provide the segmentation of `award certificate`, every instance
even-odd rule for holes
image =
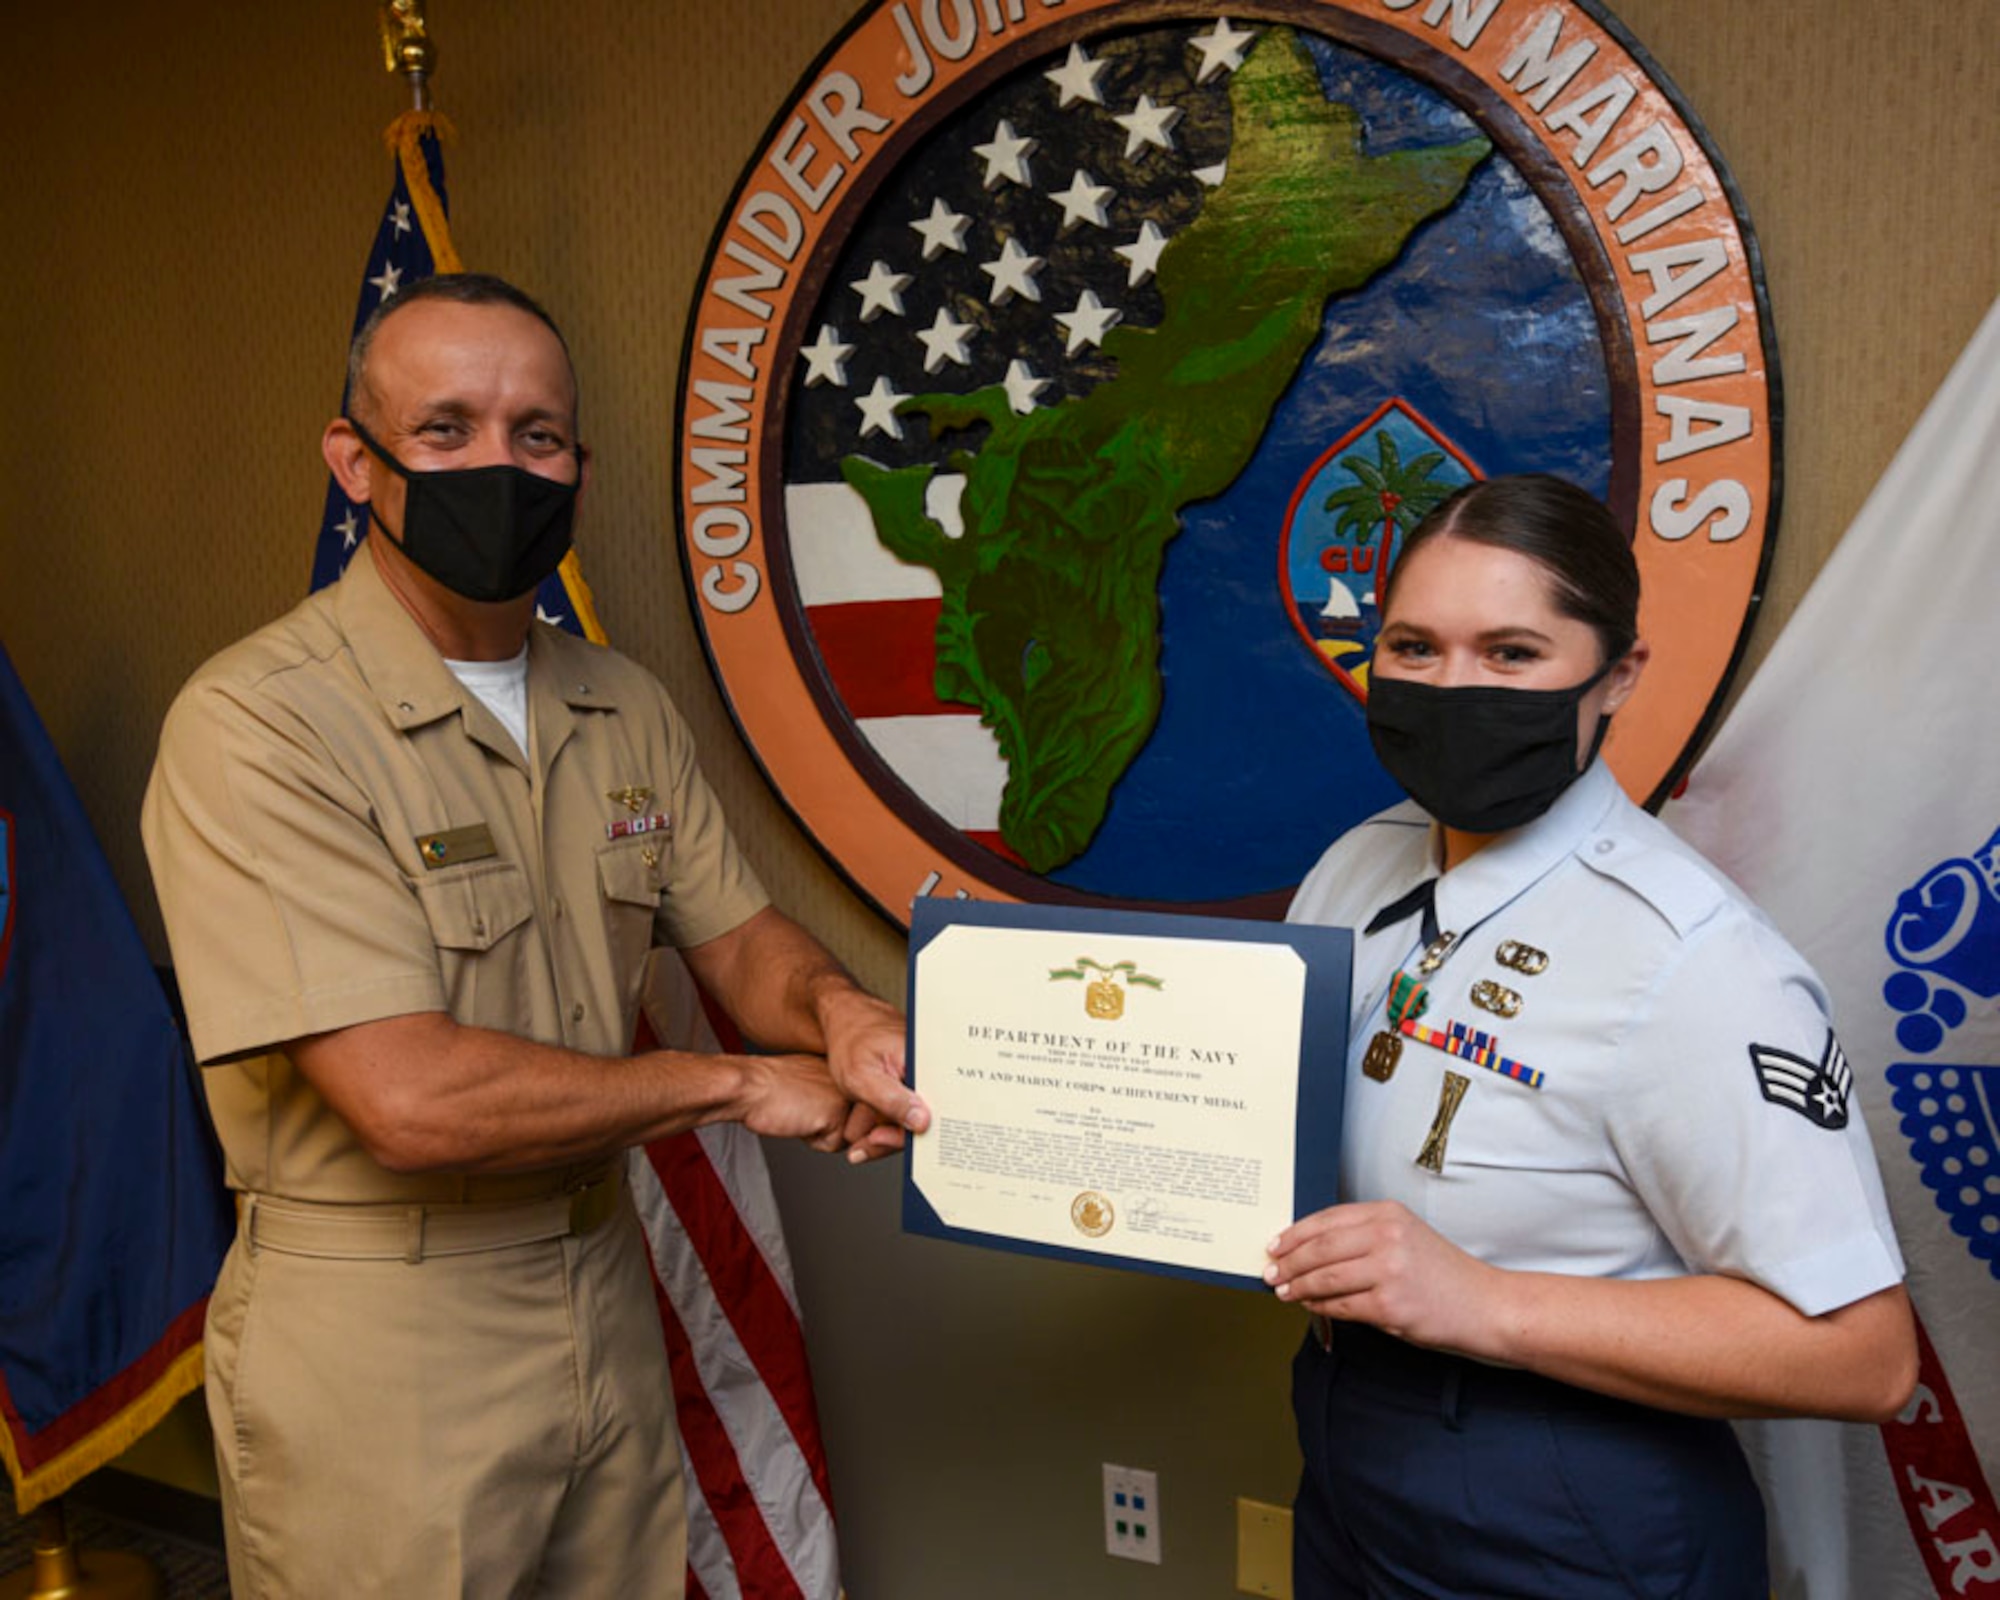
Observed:
[[[933,1110],[932,1128],[909,1142],[903,1220],[908,1232],[1261,1289],[1266,1243],[1294,1218],[1334,1202],[1347,1034],[1352,935],[1349,930],[1188,916],[919,899],[911,920],[909,1064],[912,1082]]]

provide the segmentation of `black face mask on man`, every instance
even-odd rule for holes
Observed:
[[[1545,813],[1578,776],[1578,707],[1585,696],[1613,669],[1614,659],[1580,684],[1565,689],[1539,690],[1483,686],[1441,687],[1417,681],[1375,676],[1368,687],[1367,722],[1372,746],[1387,772],[1420,806],[1447,826],[1473,833],[1494,833],[1522,825]],[[1593,760],[1611,721],[1601,716],[1589,753]]]
[[[353,416],[346,419],[366,447],[406,484],[402,530],[390,530],[411,562],[452,592],[473,601],[508,601],[535,590],[558,566],[571,546],[577,486],[546,478],[511,464],[412,472],[381,446]]]

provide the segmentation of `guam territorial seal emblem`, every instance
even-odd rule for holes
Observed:
[[[1221,10],[1203,0],[872,0],[808,73],[741,181],[715,233],[690,325],[678,402],[677,491],[683,560],[705,642],[733,714],[773,785],[850,881],[899,921],[915,895],[949,893],[1274,915],[1331,837],[1396,797],[1368,749],[1364,713],[1381,581],[1422,512],[1465,481],[1514,471],[1555,471],[1606,497],[1635,539],[1656,661],[1606,754],[1635,796],[1664,795],[1720,699],[1768,556],[1778,489],[1774,352],[1753,240],[1722,163],[1671,87],[1596,0],[1276,0]]]

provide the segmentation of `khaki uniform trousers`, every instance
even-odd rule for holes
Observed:
[[[575,1232],[565,1218],[541,1238],[488,1249],[463,1213],[497,1208],[307,1206],[256,1198],[249,1200],[207,1312],[207,1402],[216,1440],[232,1590],[238,1600],[332,1597],[681,1597],[685,1570],[684,1494],[667,1363],[641,1228],[623,1184],[610,1186],[610,1216]]]

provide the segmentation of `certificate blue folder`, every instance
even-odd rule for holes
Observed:
[[[912,1085],[923,1094],[927,1068],[917,1046],[924,999],[917,976],[922,952],[947,929],[963,926],[1077,934],[1080,947],[1114,945],[1120,937],[1288,946],[1306,967],[1294,1136],[1293,1217],[1307,1215],[1336,1201],[1350,999],[1352,935],[1348,929],[1161,913],[923,898],[914,903],[910,933],[910,1011],[908,1061]],[[1267,1286],[1255,1275],[1210,1270],[1148,1257],[1143,1240],[1125,1233],[1119,1246],[1076,1248],[959,1227],[943,1220],[917,1184],[914,1148],[904,1156],[903,1225],[907,1232],[995,1249],[1124,1268],[1267,1292]],[[939,1067],[931,1064],[931,1079],[937,1082]],[[941,1137],[936,1128],[922,1138]]]

